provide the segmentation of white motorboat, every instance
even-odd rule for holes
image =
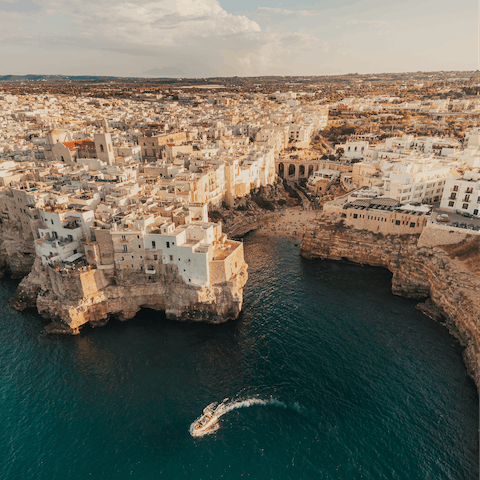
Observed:
[[[209,412],[204,414],[195,422],[194,429],[196,433],[200,433],[208,429],[212,426],[218,421],[218,417],[216,416],[215,416],[214,412]]]

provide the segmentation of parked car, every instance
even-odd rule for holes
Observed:
[[[460,226],[459,225],[459,223],[457,222],[452,222],[451,226],[456,227]]]
[[[465,223],[460,223],[459,227],[461,228],[465,228],[466,230],[467,226]]]
[[[467,228],[473,230],[474,230],[474,224],[471,224],[471,223],[467,225]]]
[[[437,215],[437,222],[450,222],[450,219],[448,215],[447,214]]]
[[[468,218],[473,218],[473,215],[467,212],[465,212],[461,214],[463,215],[461,216]]]

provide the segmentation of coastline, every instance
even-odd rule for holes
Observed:
[[[464,266],[455,255],[448,254],[448,247],[440,245],[424,245],[424,239],[420,240],[421,235],[389,236],[383,237],[380,242],[376,235],[367,231],[338,228],[333,228],[325,221],[324,212],[303,210],[301,206],[285,209],[279,214],[260,225],[258,221],[251,225],[244,227],[245,233],[256,231],[258,235],[281,238],[290,238],[301,242],[300,255],[307,259],[314,258],[355,263],[359,265],[379,266],[388,269],[392,274],[392,294],[418,300],[417,309],[434,321],[444,323],[452,336],[459,341],[463,349],[462,354],[467,373],[475,383],[478,392],[480,386],[479,359],[478,279],[478,275]]]

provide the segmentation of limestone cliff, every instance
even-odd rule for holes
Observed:
[[[0,278],[6,274],[12,276],[12,278],[19,279],[27,275],[30,271],[34,262],[35,256],[35,250],[33,246],[33,237],[26,238],[25,232],[11,221],[7,220],[3,220],[0,224]]]
[[[323,215],[306,228],[301,248],[301,254],[306,258],[316,258],[336,260],[346,260],[361,264],[385,267],[392,273],[392,292],[397,295],[421,299],[428,298],[432,300],[420,308],[433,317],[443,316],[450,331],[459,341],[464,348],[463,357],[468,372],[479,388],[479,337],[480,333],[479,304],[480,293],[479,270],[479,237],[466,233],[446,229],[444,232],[437,227],[425,228],[421,234],[413,235],[384,235],[347,226],[336,216]],[[433,312],[431,301],[438,311]]]
[[[135,275],[116,276],[97,269],[67,274],[45,266],[37,259],[30,274],[22,280],[12,301],[12,305],[19,310],[29,307],[36,307],[42,316],[53,321],[47,328],[47,332],[77,334],[83,325],[100,326],[106,323],[112,314],[123,320],[130,319],[142,308],[165,311],[167,318],[183,321],[201,321],[213,323],[220,323],[237,317],[241,311],[243,287],[248,277],[246,264],[229,281],[214,285],[194,286],[185,284],[178,272],[164,270],[155,276]]]

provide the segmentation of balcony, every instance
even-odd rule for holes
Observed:
[[[146,268],[145,273],[149,275],[153,275],[156,274],[156,270],[154,269],[147,269]]]

